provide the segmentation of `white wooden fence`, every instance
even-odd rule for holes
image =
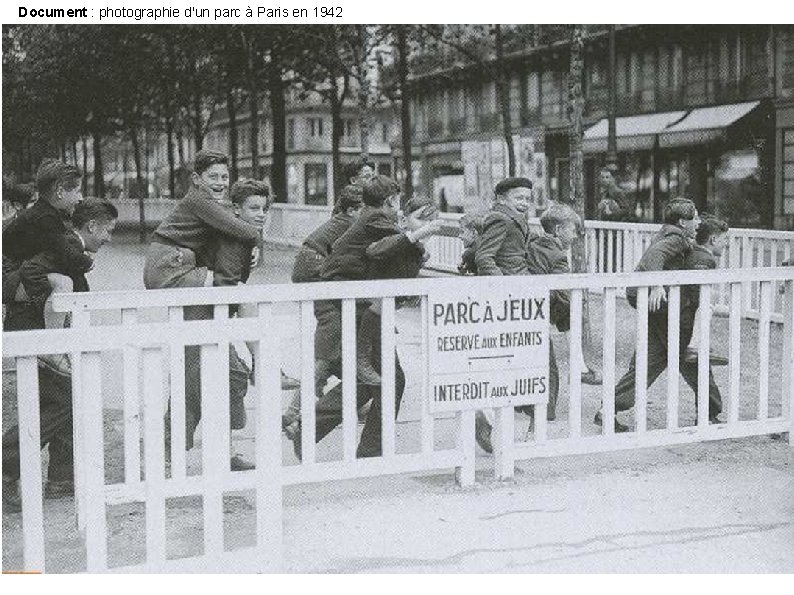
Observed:
[[[91,293],[57,296],[55,307],[73,312],[73,328],[3,334],[3,356],[17,360],[25,569],[45,570],[37,364],[40,353],[69,353],[72,359],[78,524],[84,531],[87,571],[278,571],[282,555],[282,489],[284,485],[419,471],[454,469],[459,484],[473,484],[475,467],[474,411],[461,412],[454,420],[454,447],[438,450],[433,439],[438,421],[424,409],[412,429],[418,433],[418,450],[402,453],[396,445],[394,378],[395,370],[395,297],[407,295],[421,296],[421,399],[428,398],[426,297],[430,288],[446,284],[451,291],[476,292],[489,280],[472,277],[412,280]],[[551,432],[543,415],[537,416],[534,440],[516,443],[512,408],[496,411],[494,471],[499,478],[511,477],[518,459],[683,443],[790,431],[794,396],[794,269],[780,267],[723,271],[526,277],[533,292],[558,289],[571,291],[572,311],[567,382],[561,378],[561,402],[567,392],[568,416],[553,423],[562,431]],[[343,378],[355,378],[355,314],[357,298],[381,301],[383,362],[382,457],[356,459],[357,424],[355,383],[343,382],[342,458],[334,461],[318,461],[315,448],[315,411],[311,398],[302,399],[302,463],[285,465],[282,453],[279,337],[274,336],[274,310],[288,306],[297,311],[293,329],[300,334],[301,385],[314,387],[314,300],[342,300],[343,332]],[[647,367],[647,315],[648,286],[669,285],[669,369],[678,369],[680,285],[699,284],[702,308],[709,304],[713,286],[728,284],[730,367],[724,424],[708,424],[708,360],[711,320],[702,316],[699,328],[698,413],[696,426],[680,424],[678,374],[669,374],[666,389],[666,424],[654,430],[648,423],[645,382],[638,382],[635,431],[618,435],[613,433],[616,340],[616,296],[628,286],[639,286],[639,308],[636,314],[637,379],[644,379]],[[231,472],[229,467],[228,346],[237,341],[256,341],[256,471]],[[105,479],[100,360],[103,352],[122,349],[124,353],[124,480],[110,485]],[[592,411],[584,412],[581,383],[582,305],[587,291],[601,291],[603,324],[592,330],[603,344],[603,433],[592,434]],[[136,566],[110,567],[108,553],[107,506],[130,502],[145,502],[146,562]],[[187,475],[184,448],[184,346],[200,344],[203,426],[201,475]],[[203,500],[203,553],[190,558],[169,559],[166,547],[166,498],[199,494]],[[255,491],[256,544],[229,552],[224,545],[224,494],[242,489]],[[747,283],[760,284],[757,348],[759,373],[751,390],[741,386],[741,369],[748,354],[742,348],[742,294]],[[771,322],[774,285],[786,287],[783,327]],[[172,431],[170,474],[165,464],[163,412],[170,398]],[[214,305],[214,320],[183,321],[185,306]],[[257,319],[229,318],[230,304],[258,304]],[[121,311],[120,324],[92,326],[91,314],[100,311]],[[155,307],[169,312],[165,322],[146,322],[141,313]],[[740,398],[753,400],[752,419],[740,414]],[[770,391],[770,369],[783,375]]]

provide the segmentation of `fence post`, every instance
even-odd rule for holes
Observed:
[[[82,397],[82,388],[81,384],[82,372],[82,354],[78,351],[73,351],[70,355],[72,367],[73,435],[74,478],[75,496],[75,508],[78,529],[81,533],[85,533],[87,511],[85,499],[85,463],[84,434],[85,406]],[[90,327],[90,311],[72,311],[71,328],[85,328]]]
[[[514,477],[515,459],[514,410],[513,406],[496,408],[495,413],[495,422],[494,427],[496,434],[494,444],[494,457],[495,475],[498,480],[508,480]],[[536,424],[541,415],[545,415],[545,406],[535,405]]]
[[[782,396],[782,405],[784,417],[788,416],[789,424],[789,444],[794,447],[794,280],[787,280],[784,285],[785,289],[784,319],[783,328],[784,332],[783,369]]]
[[[475,425],[474,421],[476,413],[472,410],[465,410],[458,413],[459,433],[459,441],[458,448],[460,452],[461,460],[461,464],[456,468],[455,475],[456,481],[459,486],[464,487],[473,485],[475,478]]]
[[[26,571],[45,572],[45,556],[41,469],[40,417],[38,371],[38,357],[17,358],[18,435],[20,455],[20,495],[22,508],[23,532],[23,564]]]

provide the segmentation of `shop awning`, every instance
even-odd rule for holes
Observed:
[[[686,116],[687,111],[674,111],[616,118],[617,151],[649,150],[653,148],[655,137],[669,126],[679,121]],[[591,153],[607,152],[608,119],[604,118],[585,131],[583,141],[583,151]]]
[[[727,129],[739,120],[747,115],[759,106],[759,100],[741,103],[706,107],[693,109],[686,117],[664,129],[659,136],[659,147],[675,147],[702,144],[723,138]]]

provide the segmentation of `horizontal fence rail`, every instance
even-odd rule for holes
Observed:
[[[72,313],[72,328],[3,333],[3,355],[16,361],[22,478],[24,568],[43,570],[45,535],[40,471],[37,356],[55,353],[70,354],[72,369],[78,526],[83,530],[88,572],[114,571],[279,570],[282,544],[282,486],[407,472],[453,470],[460,485],[475,482],[475,411],[444,415],[428,413],[429,383],[428,294],[438,289],[462,295],[488,291],[494,280],[480,277],[446,278],[72,294],[54,296],[54,308]],[[516,460],[700,441],[790,431],[794,381],[794,268],[773,267],[738,270],[595,274],[526,277],[527,291],[568,291],[571,302],[571,332],[552,338],[565,355],[559,355],[561,414],[549,421],[540,413],[528,431],[520,431],[511,406],[498,409],[494,418],[495,472],[501,479],[513,476]],[[253,418],[255,471],[230,470],[230,346],[249,341],[253,347]],[[327,433],[328,407],[315,406],[314,314],[319,303],[336,307],[342,338],[341,386],[334,422],[337,436],[320,441],[318,432]],[[116,482],[107,481],[104,460],[108,438],[103,427],[102,357],[112,351],[120,352],[124,475]],[[145,505],[145,559],[135,564],[115,565],[108,550],[109,507],[137,503]],[[710,423],[709,402],[712,380],[708,364],[714,324],[708,312],[713,292],[726,285],[728,320],[720,330],[730,337],[728,386],[722,386],[723,414],[718,423]],[[650,287],[668,286],[667,369],[688,371],[689,393],[679,388],[678,373],[669,373],[662,398],[652,398],[644,380],[659,363],[648,344],[655,336],[647,308]],[[180,497],[201,497],[203,537],[201,554],[184,558],[168,557],[167,502]],[[294,336],[299,363],[301,434],[293,443],[296,455],[285,449],[280,418],[283,412],[279,370],[287,357],[279,347],[290,332]],[[357,354],[365,316],[379,320],[374,340],[379,347],[381,383],[361,429],[358,417],[363,392],[373,389],[349,380],[357,376]],[[200,473],[187,464],[185,454],[186,369],[196,360],[190,350],[198,352],[202,414]],[[225,497],[240,491],[253,493],[255,543],[229,551],[224,540]],[[399,418],[407,403],[399,399],[401,369],[398,333],[406,333],[405,316],[414,313],[419,326],[410,340],[416,344],[418,364],[409,367],[418,389],[419,413],[408,422]],[[636,397],[631,431],[617,434],[615,420],[625,419],[615,395],[625,368],[615,355],[627,340],[616,332],[621,323],[634,331],[627,347],[635,352]],[[686,368],[680,358],[682,343],[678,304],[688,286],[698,286],[701,316],[694,331],[698,338],[698,361]],[[583,344],[586,323],[600,350],[604,382],[595,394],[581,384]],[[741,304],[747,284],[759,286],[758,321],[743,321]],[[637,288],[637,310],[627,317],[619,297],[628,288]],[[335,439],[341,444],[339,456],[328,458],[320,446]],[[781,324],[772,321],[772,302],[779,295],[783,300]],[[366,434],[378,427],[375,451],[363,452]],[[111,311],[119,314],[115,322],[98,324],[96,318]],[[231,315],[234,305],[252,305],[240,319]],[[205,319],[193,319],[192,308],[210,307]],[[684,404],[697,402],[694,423]],[[748,379],[746,365],[751,359],[758,373]],[[601,411],[601,429],[592,423],[595,410]],[[759,331],[750,335],[741,330],[749,323]],[[740,350],[748,335],[755,343]],[[331,399],[333,388],[318,397]]]

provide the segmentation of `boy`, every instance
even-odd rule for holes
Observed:
[[[213,286],[233,286],[246,283],[250,275],[253,246],[226,235],[218,235],[206,248],[206,253],[199,258],[208,263],[213,273]],[[229,193],[234,215],[244,222],[259,228],[263,227],[271,204],[268,185],[263,182],[244,178],[233,185]],[[188,449],[192,447],[194,434],[201,417],[200,349],[196,346],[189,346],[186,361],[186,440]],[[244,399],[248,389],[248,381],[252,371],[239,356],[234,346],[230,345],[229,356],[230,394],[230,426],[232,430],[244,428],[246,423]],[[230,461],[231,471],[242,471],[254,469],[254,465],[239,455],[233,455]],[[246,308],[244,304],[238,309],[241,316],[246,316]],[[253,345],[249,344],[248,347],[253,357]]]
[[[691,251],[695,233],[701,222],[694,202],[684,198],[674,198],[665,205],[663,216],[664,224],[640,260],[635,270],[642,271],[683,270]],[[667,366],[667,292],[664,286],[650,288],[648,299],[648,359],[647,384],[649,387]],[[636,354],[634,354],[627,372],[618,383],[615,390],[615,407],[616,413],[630,409],[634,406],[635,394],[635,362]],[[628,287],[627,298],[631,306],[636,308],[637,287]],[[681,371],[691,386],[691,367],[682,364]],[[626,432],[629,428],[615,419],[614,427],[616,432]],[[594,419],[595,425],[602,425],[602,415],[599,410]],[[687,342],[681,340],[680,345],[682,360]],[[696,365],[694,386],[697,386]]]
[[[228,161],[224,154],[203,149],[197,153],[194,160],[194,170],[191,176],[192,187],[153,233],[153,238],[147,250],[144,271],[144,284],[147,289],[155,289],[173,287],[202,287],[206,281],[207,269],[215,263],[206,261],[212,253],[208,246],[221,234],[253,248],[259,240],[261,228],[238,218],[218,202],[225,199],[229,184]]]
[[[325,259],[330,255],[333,244],[348,230],[360,213],[363,202],[363,193],[360,185],[351,184],[342,189],[340,196],[335,206],[332,218],[313,231],[305,240],[296,258],[292,273],[292,281],[297,283],[322,281],[320,274]],[[339,306],[332,301],[314,301],[314,310],[317,323],[314,348],[315,366],[315,394],[318,399],[323,395],[323,389],[331,376],[341,377],[341,326],[336,324],[336,314]],[[297,413],[294,402],[289,414],[284,417],[283,424],[285,428],[296,419]]]
[[[404,234],[407,242],[416,243],[437,232],[440,227],[437,221],[427,222],[415,231],[403,231],[397,224],[397,206],[399,202],[399,188],[394,181],[384,176],[377,175],[365,181],[362,185],[364,206],[357,220],[335,243],[321,270],[321,278],[326,281],[365,280],[373,274],[373,265],[369,258],[377,258],[377,254],[368,248],[373,244],[388,237]],[[380,375],[367,358],[358,354],[357,377],[361,386],[358,391],[358,407],[371,400],[372,404],[368,413],[357,452],[357,457],[368,457],[379,456],[381,452],[380,396]],[[341,399],[339,391],[335,390],[322,397],[317,403],[316,430],[316,441],[320,440],[334,429],[341,421]],[[373,336],[380,323],[380,316],[369,308],[370,304],[365,301],[357,305],[357,323],[359,340]],[[329,311],[329,327],[335,329],[341,337],[341,303],[333,301],[333,310]],[[396,410],[398,409],[404,386],[404,377],[399,362],[395,361],[395,380]],[[299,458],[301,433],[299,428],[288,432]]]
[[[57,282],[65,281],[64,277],[80,276],[90,270],[93,264],[91,257],[72,242],[66,240],[69,229],[66,223],[72,215],[76,206],[82,200],[81,187],[82,174],[78,168],[52,159],[44,159],[40,165],[36,177],[36,185],[40,198],[32,207],[18,212],[4,230],[2,242],[3,264],[3,303],[8,304],[14,301],[27,302],[37,288],[27,287],[20,280],[18,269],[22,262],[43,252],[47,252],[57,259],[58,268],[63,274],[53,280]],[[69,292],[73,289],[69,286],[56,285],[52,290]]]
[[[73,495],[72,388],[72,375],[50,368],[39,358],[39,398],[40,402],[41,446],[49,445],[49,462],[45,497],[55,498]],[[63,238],[73,251],[82,250],[94,254],[110,240],[118,214],[113,204],[97,199],[88,199],[76,206],[72,219],[74,231],[69,231]],[[3,434],[3,511],[17,511],[20,506],[17,485],[20,473],[18,426],[13,426]],[[47,276],[53,274],[65,274],[62,252],[44,251],[23,262],[21,269],[24,283],[40,286],[47,285]],[[16,302],[9,305],[6,320],[5,331],[45,328],[42,301]],[[73,277],[75,291],[89,291],[88,283],[83,275]]]
[[[527,274],[534,275],[557,274],[566,274],[570,272],[567,256],[567,252],[575,238],[582,232],[582,221],[570,206],[558,203],[551,203],[547,210],[541,215],[540,222],[544,233],[530,237],[527,246]],[[550,319],[560,332],[564,332],[570,329],[570,299],[568,291],[554,290],[550,296]],[[551,421],[556,419],[556,406],[559,390],[559,373],[552,341],[549,345],[549,400],[547,406],[547,420]],[[478,411],[477,420],[477,437],[481,447],[488,453],[491,449],[490,438],[491,428],[486,416]],[[516,409],[530,416],[530,432],[533,426],[535,405],[516,407]]]

